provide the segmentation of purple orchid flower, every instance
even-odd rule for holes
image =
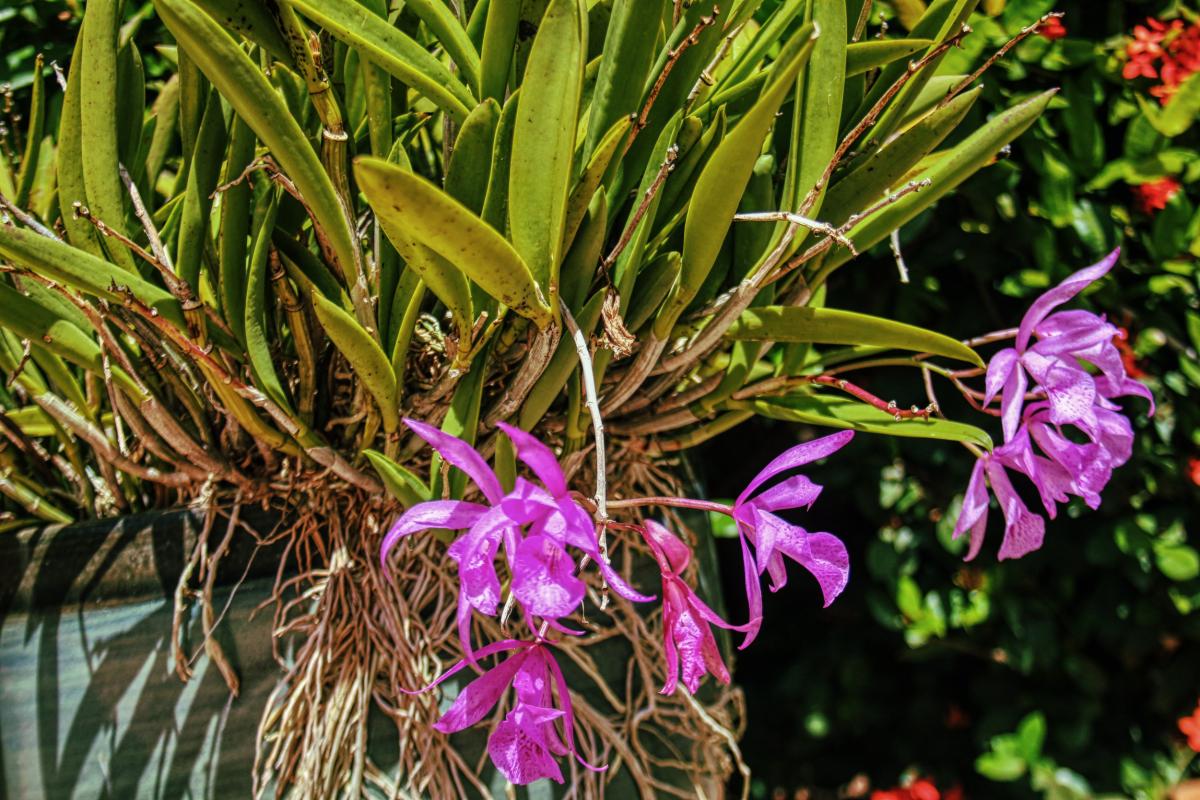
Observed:
[[[468,660],[474,659],[470,641],[471,610],[494,617],[501,599],[501,583],[494,564],[502,543],[512,579],[512,592],[529,619],[540,617],[564,631],[555,621],[574,612],[584,597],[584,583],[576,576],[576,563],[565,548],[574,547],[593,559],[613,591],[631,601],[646,602],[655,598],[637,593],[601,557],[594,520],[569,494],[564,475],[552,451],[529,433],[501,423],[499,427],[513,441],[518,457],[544,485],[540,486],[518,477],[512,492],[504,493],[499,480],[482,456],[466,442],[417,420],[405,419],[405,424],[439,453],[445,461],[471,477],[488,504],[453,500],[430,501],[413,505],[395,522],[382,541],[380,557],[385,567],[391,550],[407,535],[434,528],[466,531],[446,551],[458,567],[460,582],[457,619],[460,638]]]
[[[488,645],[478,650],[478,657],[483,658],[503,652],[516,652],[465,686],[433,727],[447,735],[474,726],[490,713],[510,686],[515,690],[515,704],[489,736],[487,748],[493,764],[512,784],[523,785],[544,778],[564,783],[557,757],[573,755],[582,765],[593,771],[603,771],[607,766],[595,767],[580,757],[575,747],[574,718],[569,689],[564,676],[545,640],[523,641],[509,639]],[[412,694],[428,691],[463,669],[469,662],[464,658],[448,669],[431,684]]]
[[[1000,559],[1020,557],[1042,546],[1045,520],[1027,508],[1012,486],[1007,469],[1025,475],[1035,487],[1048,516],[1055,519],[1058,505],[1074,494],[1095,510],[1100,504],[1100,494],[1116,468],[1128,461],[1132,448],[1132,426],[1111,398],[1136,394],[1150,401],[1150,414],[1155,413],[1152,395],[1144,385],[1129,377],[1113,340],[1121,333],[1101,316],[1082,310],[1051,312],[1108,272],[1117,261],[1119,249],[1098,263],[1078,271],[1034,301],[1022,320],[1013,347],[999,351],[987,365],[985,405],[999,394],[1005,444],[976,460],[954,536],[971,531],[967,561],[978,555],[986,526],[989,484],[1005,516],[1005,535],[998,555]],[[1090,441],[1080,443],[1066,433],[1063,426],[1074,427]],[[1036,400],[1027,406],[1024,401],[1031,377]],[[1085,363],[1097,368],[1095,374],[1084,367]]]
[[[723,660],[709,624],[714,624],[729,630],[747,631],[747,626],[735,626],[725,621],[700,599],[682,576],[691,560],[692,551],[687,545],[662,525],[652,520],[646,520],[644,536],[661,570],[663,585],[664,649],[668,676],[661,693],[665,695],[674,693],[682,667],[683,684],[691,694],[695,694],[704,675],[708,672],[724,685],[730,682],[730,674]]]
[[[981,548],[987,523],[989,502],[988,487],[989,482],[1005,517],[1005,533],[998,555],[998,559],[1018,558],[1040,548],[1044,537],[1045,521],[1041,516],[1030,511],[1015,490],[1004,467],[993,454],[985,453],[976,461],[964,498],[961,512],[953,535],[956,539],[969,529],[969,546],[966,561],[974,560]]]
[[[1050,421],[1058,425],[1079,423],[1086,426],[1095,426],[1094,407],[1112,405],[1106,401],[1112,397],[1134,394],[1150,400],[1153,414],[1153,399],[1146,387],[1128,377],[1113,341],[1119,330],[1099,315],[1077,310],[1050,314],[1054,309],[1073,298],[1091,284],[1105,275],[1115,265],[1120,253],[1119,247],[1098,263],[1078,271],[1036,299],[1023,317],[1013,347],[998,351],[989,362],[985,382],[985,405],[1000,394],[1002,426],[1006,442],[1017,435],[1024,398],[1031,378],[1047,398]],[[1090,362],[1101,370],[1098,378],[1088,372],[1080,362]]]
[[[738,649],[744,649],[754,640],[762,623],[762,599],[760,577],[766,570],[772,577],[771,591],[779,591],[787,582],[786,568],[782,556],[786,555],[806,568],[818,580],[826,608],[844,590],[849,576],[849,560],[847,550],[841,540],[829,533],[810,533],[801,527],[787,523],[772,512],[812,506],[822,488],[803,475],[794,475],[751,497],[767,481],[787,471],[828,456],[841,448],[853,438],[854,431],[846,430],[792,447],[774,459],[756,475],[735,501],[732,514],[738,528],[743,560],[744,580],[750,612],[750,622],[736,629],[746,631],[746,637]],[[751,555],[750,544],[754,545],[755,553]]]

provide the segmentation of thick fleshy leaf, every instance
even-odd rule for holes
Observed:
[[[993,161],[999,151],[1030,127],[1046,108],[1057,90],[1051,90],[1023,101],[998,114],[965,139],[947,151],[914,178],[931,181],[931,185],[918,192],[911,193],[860,222],[848,235],[860,253],[886,238],[893,230],[906,224],[977,171]],[[823,262],[823,271],[830,272],[854,257],[846,247],[838,245],[833,248]]]
[[[846,47],[846,77],[859,75],[897,60],[909,57],[934,45],[931,40],[916,38],[871,40],[851,43]]]
[[[281,96],[267,80],[259,66],[215,20],[189,0],[155,0],[155,9],[181,47],[267,147],[299,191],[328,242],[344,274],[351,274],[357,258],[353,237],[332,183],[319,158]],[[362,8],[356,3],[345,3],[347,7]],[[371,16],[369,11],[362,9],[364,15]]]
[[[315,288],[310,294],[315,315],[332,342],[344,356],[378,405],[385,430],[389,432],[395,431],[399,424],[399,387],[392,369],[391,362],[374,337],[351,315],[338,305],[328,300]]]
[[[793,40],[800,44],[787,53],[787,62],[777,61],[773,68],[773,78],[752,107],[719,143],[698,177],[684,223],[681,276],[655,324],[655,334],[664,339],[674,322],[695,296],[713,267],[761,151],[763,141],[774,122],[779,108],[793,89],[796,77],[811,55],[817,34],[810,22],[793,34]]]
[[[355,160],[355,174],[361,188],[377,215],[417,242],[427,247],[448,261],[495,299],[542,327],[550,321],[550,309],[526,262],[502,235],[437,186],[399,166],[377,158],[361,157]]]
[[[580,605],[585,593],[585,584],[574,575],[576,564],[564,549],[549,536],[529,536],[519,546],[512,566],[513,578],[513,593],[529,615],[553,619],[569,616]]]
[[[1120,255],[1118,247],[1102,260],[1071,275],[1057,286],[1042,294],[1030,307],[1022,319],[1016,342],[1017,350],[1023,352],[1028,345],[1034,330],[1053,309],[1073,298],[1089,285],[1107,273],[1114,266]]]
[[[559,269],[568,195],[573,177],[572,170],[585,60],[587,13],[581,0],[550,0],[541,20],[528,57],[517,110],[509,174],[508,213],[512,242],[531,272],[543,296],[553,304],[557,302]]]
[[[866,345],[930,353],[960,360],[982,367],[984,363],[975,351],[955,339],[936,332],[888,319],[859,313],[827,308],[791,306],[764,306],[745,310],[727,333],[728,338],[736,340],[762,340],[847,345]]]
[[[415,41],[361,4],[342,0],[285,0],[303,15],[315,21],[339,39],[360,50],[366,57],[405,84],[411,86],[449,114],[459,124],[475,104],[475,98],[450,70]]]
[[[830,455],[849,443],[854,435],[853,431],[843,431],[794,446],[775,458],[754,477],[749,484],[737,498],[737,505],[743,504],[749,495],[765,482],[787,470],[795,468]]]
[[[895,419],[894,415],[852,398],[830,393],[813,392],[809,393],[794,393],[783,397],[748,401],[728,401],[725,406],[735,410],[747,410],[769,418],[820,426],[852,429],[859,431],[904,437],[968,442],[989,450],[994,446],[987,431],[973,425],[932,417],[921,419]]]
[[[444,460],[466,473],[476,484],[490,503],[499,503],[504,494],[497,477],[480,454],[467,443],[428,424],[409,418],[404,418],[404,424],[433,447]]]

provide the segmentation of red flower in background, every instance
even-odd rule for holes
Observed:
[[[1052,16],[1039,26],[1037,33],[1040,36],[1050,41],[1054,41],[1068,36],[1068,31],[1058,16]]]
[[[1182,734],[1187,737],[1188,746],[1195,751],[1200,752],[1200,703],[1189,717],[1179,718],[1178,725],[1179,729]]]
[[[1128,42],[1125,52],[1127,60],[1121,73],[1127,81],[1139,78],[1160,79],[1161,83],[1150,88],[1150,94],[1157,97],[1164,106],[1178,89],[1179,85],[1191,75],[1200,71],[1200,24],[1185,26],[1184,20],[1176,19],[1167,23],[1150,17],[1144,26],[1134,26],[1132,39]]]
[[[1133,186],[1132,189],[1135,205],[1142,213],[1153,216],[1157,211],[1165,209],[1167,204],[1181,188],[1180,182],[1170,177],[1165,177],[1156,181]]]
[[[956,786],[942,793],[929,778],[918,778],[907,786],[886,790],[876,790],[870,795],[870,800],[963,800],[963,795],[961,787]]]
[[[1200,486],[1200,458],[1193,457],[1189,459],[1188,466],[1188,474],[1190,479],[1195,485]]]

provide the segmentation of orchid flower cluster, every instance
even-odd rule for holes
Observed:
[[[779,512],[812,507],[822,488],[795,470],[839,451],[855,434],[847,430],[793,446],[762,468],[731,505],[682,497],[648,497],[593,503],[571,491],[554,451],[529,433],[501,422],[497,424],[535,480],[519,476],[507,490],[481,454],[466,442],[422,422],[406,419],[404,423],[446,462],[471,478],[484,502],[444,499],[413,504],[391,527],[380,546],[383,565],[404,537],[434,528],[462,532],[446,550],[459,575],[457,626],[464,657],[421,691],[430,690],[469,665],[480,670],[479,659],[507,653],[504,659],[466,685],[434,726],[443,733],[459,732],[488,718],[511,686],[515,701],[488,739],[488,752],[497,769],[515,785],[545,778],[564,781],[558,758],[572,756],[588,769],[604,770],[585,761],[577,750],[570,689],[554,654],[564,639],[585,635],[569,622],[582,608],[587,591],[579,570],[594,562],[605,585],[627,602],[648,603],[662,597],[664,694],[675,692],[680,682],[693,695],[706,674],[726,684],[731,678],[711,627],[744,633],[741,649],[753,642],[763,623],[762,576],[769,572],[772,592],[787,583],[786,558],[798,563],[818,581],[826,607],[845,589],[850,571],[844,542],[830,533],[809,531],[780,517]],[[1016,330],[984,337],[989,341],[1012,338],[1013,346],[997,351],[986,368],[982,410],[1000,417],[1005,443],[977,457],[954,536],[969,532],[968,561],[980,553],[987,521],[991,487],[1006,522],[998,557],[1018,558],[1042,546],[1044,517],[1028,508],[1013,486],[1009,471],[1023,475],[1033,484],[1049,517],[1073,494],[1095,509],[1114,469],[1130,459],[1133,430],[1114,398],[1136,394],[1154,403],[1148,390],[1128,375],[1116,342],[1123,333],[1102,317],[1083,310],[1054,311],[1111,270],[1118,256],[1116,251],[1097,264],[1079,271],[1034,301]],[[741,550],[749,620],[742,624],[730,624],[701,599],[687,578],[693,550],[656,519],[612,523],[600,508],[633,509],[657,505],[725,514],[735,522]],[[661,596],[642,593],[611,567],[602,541],[609,529],[639,536],[661,572]],[[529,634],[475,646],[472,639],[474,615],[507,617],[507,608],[516,608]],[[504,581],[496,565],[503,547]]]
[[[1132,452],[1133,429],[1113,398],[1135,395],[1150,401],[1150,414],[1154,413],[1153,397],[1146,387],[1129,376],[1115,341],[1125,334],[1101,316],[1082,310],[1053,311],[1105,275],[1114,266],[1120,253],[1118,249],[1098,263],[1078,271],[1042,295],[1029,308],[1015,334],[1014,344],[997,352],[988,363],[985,380],[985,407],[999,397],[1004,444],[978,457],[967,488],[954,536],[969,532],[968,561],[981,549],[987,522],[990,486],[1006,521],[998,558],[1018,558],[1042,546],[1046,520],[1026,506],[1012,485],[1009,470],[1022,474],[1033,484],[1049,518],[1055,519],[1058,504],[1076,495],[1095,510],[1114,469],[1127,462]]]
[[[518,477],[508,492],[481,454],[464,441],[417,420],[404,422],[450,465],[469,475],[485,501],[435,500],[412,505],[391,527],[380,546],[385,572],[390,554],[405,537],[431,528],[464,531],[447,549],[459,575],[457,627],[465,657],[420,691],[431,689],[481,658],[506,653],[508,657],[467,684],[434,727],[447,735],[471,727],[488,717],[511,685],[515,700],[488,738],[488,754],[499,771],[515,785],[545,778],[564,781],[558,758],[571,755],[589,770],[605,769],[586,763],[577,751],[569,686],[554,656],[556,637],[583,636],[567,620],[582,608],[587,588],[579,573],[586,560],[594,563],[608,588],[630,602],[649,603],[657,598],[634,589],[609,563],[599,542],[609,526],[571,492],[553,450],[530,434],[500,422],[499,427],[512,442],[517,457],[537,480]],[[682,497],[641,498],[608,503],[609,507],[669,506],[724,513],[735,519],[741,543],[750,620],[738,626],[727,622],[700,598],[686,577],[693,550],[660,522],[649,519],[612,528],[639,534],[661,571],[665,695],[676,691],[679,680],[694,695],[706,673],[727,684],[731,679],[710,626],[744,632],[743,648],[755,638],[762,624],[761,574],[769,571],[774,592],[787,582],[785,556],[799,563],[816,578],[827,606],[843,591],[849,576],[849,561],[845,544],[831,533],[812,533],[779,517],[776,512],[813,505],[821,488],[803,475],[793,474],[763,489],[769,481],[837,451],[852,439],[853,431],[844,431],[790,448],[765,467],[730,506]],[[503,546],[509,597],[528,628],[528,636],[496,641],[475,649],[472,639],[473,615],[497,616],[504,592],[496,560]]]

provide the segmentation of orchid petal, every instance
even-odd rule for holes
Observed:
[[[502,652],[531,647],[528,642],[512,639],[508,639],[492,643],[481,648],[477,654],[478,658],[484,658]],[[461,659],[445,671],[430,683],[420,689],[410,690],[398,687],[403,694],[410,695],[419,695],[436,687],[471,663],[466,659]]]
[[[541,726],[548,723],[547,714],[561,716],[562,712],[549,709],[540,709],[536,711],[525,706],[520,706],[511,711],[496,727],[488,739],[487,748],[490,759],[499,771],[512,784],[525,785],[544,778],[548,778],[562,784],[564,780],[560,766],[547,748]]]
[[[403,422],[415,433],[433,447],[444,460],[465,473],[475,482],[489,502],[494,503],[498,502],[503,494],[499,480],[480,454],[466,442],[425,423],[406,417]]]
[[[556,456],[550,448],[531,434],[503,422],[498,422],[497,426],[513,441],[517,457],[530,468],[541,481],[550,494],[557,498],[567,495],[568,490],[565,478]]]
[[[462,689],[450,707],[433,726],[436,730],[448,734],[463,730],[477,723],[485,717],[496,704],[507,689],[514,675],[534,650],[527,649],[508,658],[468,684]]]
[[[744,649],[752,643],[761,627],[762,619],[762,592],[754,560],[750,553],[747,538],[742,526],[739,525],[739,538],[742,552],[744,585],[746,591],[749,614],[749,618],[746,624],[746,636],[738,649]]]
[[[986,526],[989,501],[984,471],[986,456],[977,460],[973,468],[953,535],[955,540],[965,532],[970,529],[969,550],[964,560],[971,561],[977,556],[982,545]]]
[[[690,561],[692,551],[683,541],[663,525],[653,520],[647,520],[644,527],[644,537],[659,563],[664,573],[679,575],[686,569]]]
[[[1024,316],[1018,331],[1016,347],[1019,352],[1024,352],[1035,329],[1052,310],[1075,296],[1089,285],[1107,273],[1115,264],[1120,254],[1119,247],[1098,263],[1080,270],[1070,276],[1057,286],[1049,290],[1035,300]]]
[[[785,471],[828,456],[843,447],[853,438],[854,431],[846,430],[794,446],[775,458],[757,474],[738,497],[735,505],[740,505],[762,484],[773,477]]]
[[[1008,382],[1014,369],[1018,369],[1018,354],[1014,348],[1007,348],[997,352],[990,360],[988,364],[985,379],[985,390],[984,405],[990,405],[995,397]]]
[[[579,605],[585,593],[585,585],[575,574],[575,563],[563,548],[548,536],[532,536],[525,539],[518,547],[515,559],[511,566],[513,577],[513,594],[531,616],[555,619],[570,615]]]
[[[539,648],[540,655],[544,660],[554,678],[558,691],[558,698],[564,712],[563,728],[567,747],[581,765],[593,772],[601,772],[607,770],[607,765],[597,766],[591,765],[580,756],[575,746],[574,729],[574,717],[569,688],[561,669],[551,654],[543,648]]]
[[[423,502],[410,507],[391,527],[383,539],[380,552],[380,558],[385,568],[390,552],[401,539],[414,533],[433,528],[459,530],[471,527],[488,509],[483,505],[461,501],[448,500]]]
[[[1004,536],[998,555],[999,560],[1021,557],[1041,547],[1044,538],[1045,522],[1041,516],[1030,512],[1014,489],[1003,467],[995,461],[988,461],[987,474],[993,490],[1004,514],[1006,524]]]
[[[822,487],[803,475],[794,475],[767,489],[750,501],[753,506],[770,512],[798,508],[810,508],[822,491]]]
[[[1010,439],[1015,435],[1019,422],[1028,380],[1020,364],[1017,364],[1009,374],[1004,386],[1001,404],[1001,416],[1003,433],[1006,441]]]

